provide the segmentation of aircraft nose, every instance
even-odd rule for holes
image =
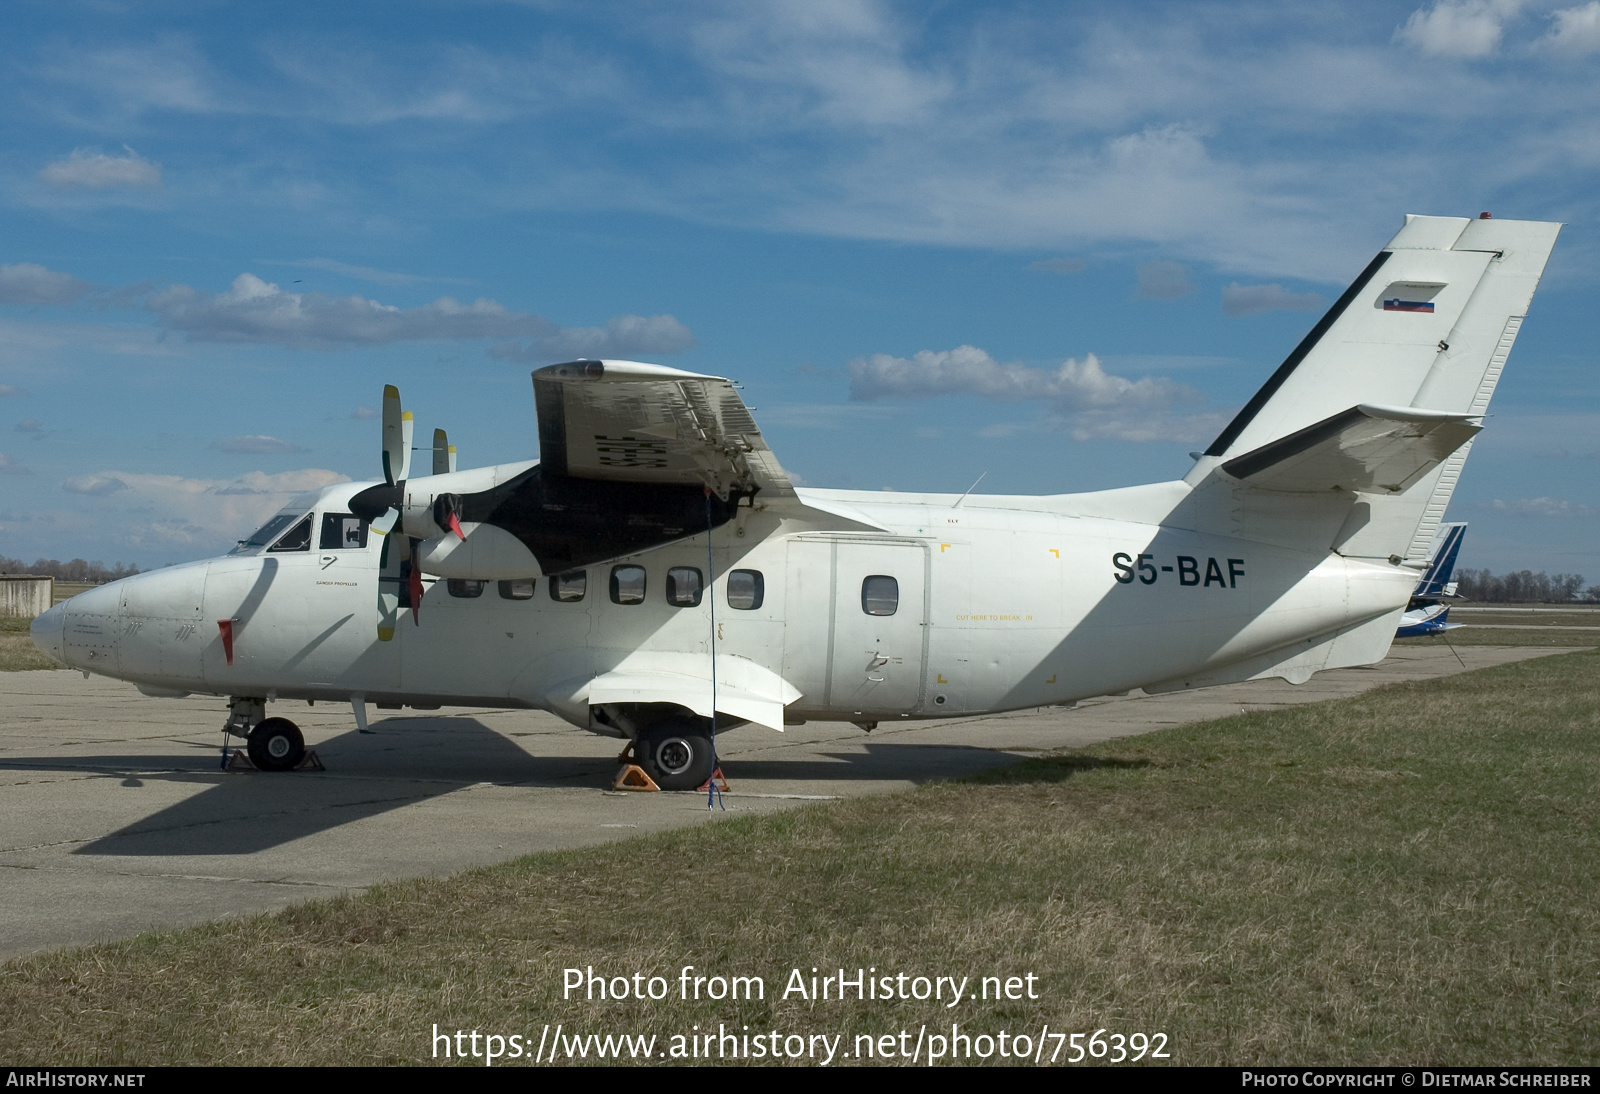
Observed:
[[[53,606],[36,617],[30,625],[30,635],[36,647],[41,651],[59,662],[65,663],[64,628],[66,609],[66,601]]]

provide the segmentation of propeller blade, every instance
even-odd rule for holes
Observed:
[[[408,585],[410,605],[413,617],[413,625],[419,625],[419,613],[420,603],[423,596],[422,573],[414,561],[410,562],[408,577]],[[414,560],[421,541],[412,539],[408,543],[408,555]]]
[[[414,427],[413,414],[408,411],[403,411],[401,415],[401,424],[403,455],[401,462],[400,479],[405,480],[410,478],[410,469],[413,449]]]
[[[386,385],[383,392],[382,413],[382,466],[385,482],[391,486],[407,478],[406,467],[409,457],[409,441],[406,436],[403,421],[410,416],[403,412],[397,386]]]
[[[402,589],[401,576],[403,545],[397,545],[398,536],[384,535],[380,563],[378,585],[378,637],[381,642],[391,641],[394,635]]]
[[[437,475],[446,474],[453,470],[451,456],[453,449],[449,446],[446,430],[435,428],[433,436],[433,453],[432,474]]]

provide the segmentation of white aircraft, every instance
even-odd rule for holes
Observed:
[[[410,420],[391,387],[384,400],[383,482],[336,485],[296,500],[226,556],[137,575],[73,597],[34,621],[34,642],[68,666],[135,682],[147,695],[228,695],[227,731],[245,737],[257,767],[292,768],[304,747],[294,723],[264,714],[270,700],[348,701],[362,729],[367,708],[481,706],[545,709],[584,729],[633,740],[636,759],[663,788],[695,788],[711,775],[715,732],[750,722],[774,730],[811,719],[877,722],[962,716],[1055,704],[1139,687],[1155,693],[1271,676],[1302,683],[1318,670],[1374,663],[1386,655],[1560,227],[1484,218],[1411,217],[1179,481],[1075,495],[967,496],[795,489],[729,380],[644,363],[582,360],[533,372],[540,459],[459,472],[437,433],[431,475],[410,474]]]

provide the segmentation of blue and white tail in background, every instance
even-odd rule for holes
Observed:
[[[1459,599],[1452,576],[1466,527],[1465,523],[1442,524],[1432,542],[1427,559],[1428,565],[1412,595],[1408,608],[1396,633],[1396,637],[1413,637],[1437,634],[1460,625],[1447,623],[1449,605],[1443,601]]]

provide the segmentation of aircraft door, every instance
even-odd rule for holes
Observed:
[[[835,540],[833,546],[833,583],[831,651],[827,685],[827,706],[836,712],[886,715],[915,711],[921,704],[924,687],[926,600],[928,553],[921,543]]]

